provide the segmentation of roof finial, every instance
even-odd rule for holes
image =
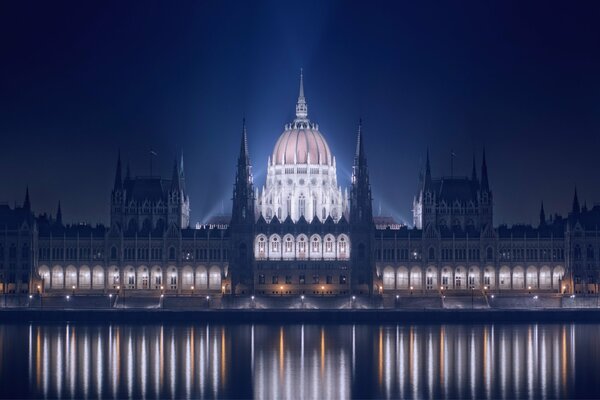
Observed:
[[[301,67],[299,95],[296,107],[296,118],[304,120],[307,119],[307,106],[304,94],[303,81],[303,71]]]

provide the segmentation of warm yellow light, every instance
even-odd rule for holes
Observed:
[[[194,286],[191,286],[191,290],[194,290]]]
[[[324,290],[324,286],[321,286],[321,290]]]

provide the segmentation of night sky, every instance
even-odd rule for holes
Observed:
[[[109,222],[109,202],[118,150],[136,175],[149,175],[149,149],[155,149],[154,171],[170,178],[174,158],[183,150],[193,223],[225,210],[228,214],[242,122],[246,116],[255,183],[264,184],[267,159],[286,122],[292,122],[298,90],[299,70],[303,67],[310,120],[318,123],[337,159],[339,183],[348,186],[358,120],[362,117],[374,199],[374,210],[412,223],[411,208],[427,146],[430,150],[433,176],[450,175],[450,152],[456,153],[454,175],[469,175],[474,151],[479,166],[484,145],[495,203],[495,223],[536,222],[542,199],[547,213],[567,213],[576,184],[581,201],[600,202],[600,23],[600,3],[594,2],[450,2],[343,2],[275,1],[266,3],[233,1],[155,3],[150,1],[0,2],[0,202],[21,203],[28,184],[34,211],[54,213],[60,199],[65,222]]]

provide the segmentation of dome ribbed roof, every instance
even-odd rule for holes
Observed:
[[[311,165],[332,165],[332,158],[329,147],[324,137],[314,125],[306,127],[300,127],[293,125],[282,133],[275,145],[272,157],[272,163],[276,165],[310,164]]]

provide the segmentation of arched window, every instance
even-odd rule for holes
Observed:
[[[110,256],[111,260],[116,260],[117,258],[117,248],[114,246],[112,246],[110,252]]]
[[[175,260],[176,256],[175,255],[175,249],[174,247],[170,247],[169,250],[169,260]]]

